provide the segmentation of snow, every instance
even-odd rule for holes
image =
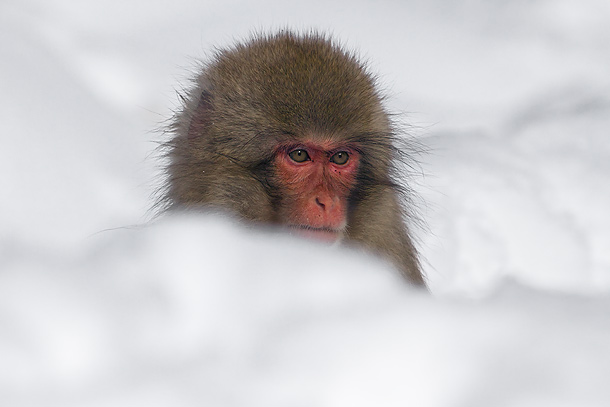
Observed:
[[[119,1],[93,2],[10,0],[0,4],[0,251],[0,405],[13,406],[439,406],[606,406],[610,404],[610,182],[610,6],[603,0],[515,2],[432,1],[378,2],[283,2]],[[421,293],[406,286],[389,265],[354,248],[328,246],[238,224],[223,214],[175,215],[150,222],[151,196],[159,182],[154,150],[160,135],[154,132],[178,102],[174,90],[186,82],[194,60],[255,30],[286,27],[326,29],[368,59],[389,94],[388,108],[402,113],[410,134],[426,147],[408,178],[423,227],[414,226],[432,293]]]

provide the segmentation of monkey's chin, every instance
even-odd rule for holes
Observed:
[[[307,238],[324,242],[333,243],[340,241],[342,236],[342,231],[334,229],[326,228],[317,228],[306,226],[294,226],[290,227],[299,235]]]

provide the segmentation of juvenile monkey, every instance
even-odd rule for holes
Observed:
[[[283,225],[309,235],[332,241],[341,238],[360,244],[390,259],[411,283],[424,286],[424,281],[399,201],[400,188],[391,175],[398,154],[395,135],[374,80],[360,61],[323,35],[281,32],[275,35],[258,36],[251,40],[217,52],[214,58],[202,68],[191,91],[183,97],[183,108],[176,113],[171,129],[174,138],[168,143],[168,185],[164,203],[167,208],[224,208],[249,221]]]

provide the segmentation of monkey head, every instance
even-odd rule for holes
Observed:
[[[288,31],[274,35],[262,36],[217,52],[213,59],[201,67],[193,87],[183,98],[183,107],[176,113],[171,129],[174,138],[168,143],[168,186],[164,201],[168,208],[223,208],[251,221],[282,225],[309,235],[332,241],[342,237],[386,254],[416,283],[422,282],[414,248],[411,242],[397,195],[400,188],[391,176],[392,163],[396,156],[394,133],[373,77],[356,57],[322,35],[316,34],[298,35]]]

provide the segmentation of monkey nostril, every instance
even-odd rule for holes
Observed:
[[[316,197],[315,201],[317,205],[321,207],[323,209],[325,209],[325,204],[319,200],[320,199]]]

